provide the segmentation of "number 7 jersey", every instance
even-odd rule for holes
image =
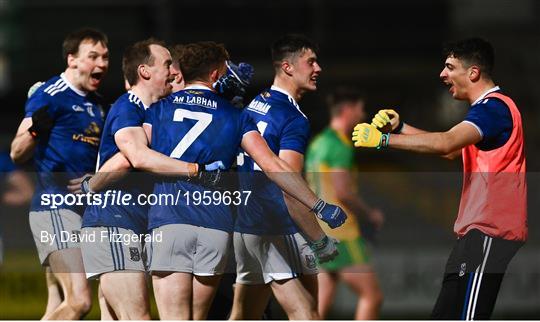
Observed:
[[[234,107],[227,101],[208,88],[201,86],[191,86],[153,104],[146,112],[145,123],[152,125],[151,149],[181,161],[205,164],[217,161],[222,161],[226,168],[230,168],[235,160],[237,151],[240,146],[244,133],[258,130],[248,114]],[[233,227],[233,218],[228,205],[213,202],[209,205],[193,205],[193,199],[189,200],[186,193],[192,196],[194,192],[204,192],[205,188],[201,186],[182,179],[178,180],[169,178],[158,182],[155,186],[154,193],[159,194],[172,194],[175,198],[175,204],[166,205],[162,204],[151,207],[149,214],[149,229],[168,224],[188,224],[231,232]]]

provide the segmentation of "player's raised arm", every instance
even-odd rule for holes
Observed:
[[[392,109],[381,109],[373,118],[371,124],[384,134],[390,132],[394,134],[409,135],[426,134],[430,132],[414,127],[411,125],[404,122],[396,111]],[[461,147],[448,153],[439,153],[443,158],[450,159],[455,159],[461,155]]]
[[[43,106],[31,114],[28,110],[27,115],[21,122],[18,128],[16,135],[11,144],[11,149],[10,156],[14,163],[23,163],[32,157],[35,146],[36,146],[38,137],[43,137],[47,135],[53,126],[54,122],[48,113],[48,107],[45,103],[35,98],[28,105],[42,104]],[[43,82],[37,82],[28,89],[28,98],[30,99]]]
[[[37,142],[32,136],[28,130],[32,125],[32,118],[28,117],[23,119],[20,124],[16,134],[11,144],[10,156],[14,163],[19,164],[24,162],[31,158],[35,147]]]
[[[403,134],[408,135],[415,134],[428,133],[428,132],[412,126],[404,122],[397,111],[393,109],[381,109],[375,115],[372,120],[371,124],[378,128],[381,132],[386,133],[390,132],[396,134]]]
[[[327,223],[333,228],[338,227],[344,223],[346,219],[346,215],[342,209],[334,205],[331,205],[318,198],[309,188],[301,175],[294,171],[288,164],[273,153],[269,148],[266,142],[257,131],[252,131],[245,134],[240,145],[253,159],[261,168],[269,178],[273,181],[284,191],[289,194],[311,210],[320,218]]]
[[[384,148],[389,146],[394,148],[416,152],[443,155],[447,155],[466,146],[480,142],[482,138],[475,126],[467,122],[462,122],[445,132],[430,132],[418,134],[405,135],[395,134],[383,134],[375,126],[365,123],[359,124],[355,127],[352,138],[356,147]]]

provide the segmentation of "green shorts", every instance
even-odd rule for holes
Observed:
[[[321,268],[327,271],[338,271],[350,266],[362,264],[370,264],[370,259],[369,254],[366,243],[362,237],[358,237],[357,239],[350,241],[342,241],[336,245],[339,252],[339,255],[332,261],[321,264],[320,265]]]

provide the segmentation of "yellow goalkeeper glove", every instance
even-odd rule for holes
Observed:
[[[363,123],[355,126],[354,130],[352,134],[352,138],[355,147],[368,147],[380,149],[388,146],[390,134],[384,134],[379,131],[374,125]]]
[[[404,123],[400,120],[400,116],[395,110],[391,109],[383,109],[378,111],[378,112],[373,118],[371,124],[377,127],[381,132],[386,133],[392,132],[395,133],[400,133]]]

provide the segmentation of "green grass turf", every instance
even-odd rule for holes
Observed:
[[[5,254],[4,261],[0,269],[0,319],[5,320],[12,320],[23,319],[33,320],[40,319],[45,311],[47,300],[47,294],[44,270],[42,269],[35,251],[10,251]],[[100,313],[97,297],[97,281],[92,281],[93,296],[92,309],[84,319],[100,320]],[[158,318],[155,302],[151,297],[151,312],[154,319]]]

